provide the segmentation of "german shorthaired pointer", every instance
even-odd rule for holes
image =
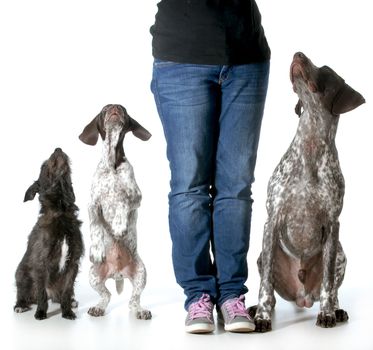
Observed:
[[[43,163],[38,180],[33,183],[26,192],[24,201],[33,200],[37,192],[41,206],[39,218],[30,235],[28,241],[27,249],[16,271],[17,300],[13,310],[18,313],[30,310],[31,304],[37,304],[35,318],[39,320],[47,318],[48,297],[61,304],[62,317],[75,320],[76,316],[71,307],[77,307],[77,303],[74,299],[74,284],[79,268],[80,259],[83,254],[83,242],[80,227],[81,223],[77,218],[78,207],[74,204],[75,198],[71,181],[71,174],[68,156],[58,147],[47,161]]]
[[[317,325],[323,327],[334,327],[337,322],[347,321],[348,317],[347,312],[339,308],[337,292],[344,278],[346,259],[339,240],[339,223],[338,218],[341,212],[344,193],[344,181],[339,164],[335,138],[340,114],[353,110],[365,101],[363,97],[349,86],[333,70],[326,66],[318,68],[302,53],[296,53],[290,68],[290,76],[293,87],[299,98],[295,112],[300,116],[299,125],[294,139],[269,180],[267,204],[268,218],[265,225],[262,250],[258,263],[261,280],[258,304],[255,317],[256,331],[263,332],[271,330],[271,314],[275,304],[274,290],[287,301],[294,301],[298,307],[311,307],[315,301],[320,300],[320,310],[317,320]]]
[[[115,279],[117,292],[121,292],[123,288],[123,278],[129,278],[133,285],[133,291],[129,306],[139,319],[151,319],[151,312],[140,307],[140,296],[146,284],[146,269],[137,252],[137,235],[136,231],[137,211],[141,201],[141,193],[136,183],[132,166],[126,158],[123,149],[123,141],[126,133],[130,131],[137,137],[144,141],[150,138],[151,134],[127,114],[126,109],[119,105],[107,105],[102,110],[85,128],[80,136],[80,140],[89,145],[96,145],[99,134],[103,140],[103,151],[102,158],[94,175],[91,191],[91,202],[89,206],[89,210],[91,237],[90,258],[92,265],[90,272],[90,285],[100,294],[101,300],[97,305],[89,309],[88,313],[93,316],[103,316],[111,295],[104,282],[109,278]]]

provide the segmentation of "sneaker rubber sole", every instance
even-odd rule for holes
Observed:
[[[219,312],[218,323],[224,326],[224,330],[226,331],[240,333],[245,333],[254,332],[255,330],[255,324],[256,323],[247,321],[239,322],[233,322],[227,325],[224,321],[223,316]]]
[[[230,324],[224,324],[224,327],[225,331],[240,333],[247,333],[255,331],[255,324],[253,324],[250,322],[234,322]]]
[[[191,325],[185,326],[185,330],[187,333],[194,334],[202,334],[214,332],[215,328],[214,324],[202,323],[196,323]]]

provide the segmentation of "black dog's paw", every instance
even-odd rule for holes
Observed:
[[[46,311],[41,310],[37,310],[34,316],[36,318],[34,319],[41,320],[45,319],[47,318],[47,314]]]
[[[349,317],[347,312],[342,309],[338,309],[335,311],[336,321],[337,322],[344,322],[348,321]]]
[[[105,311],[105,310],[102,309],[97,307],[91,307],[90,309],[89,307],[88,314],[95,317],[99,317],[104,315]]]
[[[336,315],[334,314],[327,314],[323,312],[320,312],[318,315],[316,325],[321,327],[324,328],[331,328],[336,326]]]
[[[31,307],[27,305],[16,304],[13,309],[15,313],[21,313],[31,310]]]
[[[71,310],[67,311],[62,312],[62,317],[66,319],[73,320],[77,319],[76,318],[76,314]]]
[[[266,319],[262,319],[258,318],[254,320],[255,322],[255,332],[257,332],[262,333],[267,332],[272,330],[271,320]]]

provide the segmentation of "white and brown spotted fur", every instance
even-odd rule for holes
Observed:
[[[316,324],[322,327],[332,327],[348,319],[347,312],[339,308],[337,292],[343,280],[346,264],[346,258],[339,240],[339,223],[338,219],[342,209],[344,192],[344,181],[340,167],[335,142],[335,137],[340,114],[350,111],[365,102],[362,96],[345,83],[333,70],[326,66],[318,68],[302,53],[296,53],[290,68],[290,75],[294,90],[300,98],[295,110],[300,117],[298,128],[294,139],[269,180],[267,203],[268,218],[265,224],[262,250],[258,263],[261,280],[258,305],[255,316],[256,330],[260,332],[271,330],[271,316],[275,303],[274,290],[285,300],[294,301],[298,307],[310,307],[320,299],[320,310]]]
[[[146,284],[146,269],[137,252],[137,236],[136,227],[137,213],[141,200],[141,193],[136,183],[132,166],[125,156],[123,148],[123,140],[126,133],[130,131],[137,137],[143,140],[148,140],[152,135],[126,113],[125,108],[119,105],[107,105],[102,110],[85,128],[79,138],[88,145],[96,145],[99,134],[103,141],[103,147],[102,158],[98,165],[94,175],[91,190],[91,201],[89,207],[89,211],[91,238],[90,257],[92,264],[89,277],[91,287],[98,292],[101,298],[98,304],[87,311],[92,316],[103,316],[110,299],[111,295],[105,284],[106,280],[112,277],[116,282],[116,287],[118,294],[123,290],[123,278],[129,278],[133,286],[132,294],[129,306],[139,319],[151,319],[151,312],[142,308],[140,304],[140,296]]]
[[[17,300],[13,310],[18,313],[30,310],[32,304],[37,304],[37,309],[34,317],[39,320],[47,318],[48,298],[61,304],[62,317],[75,320],[76,316],[71,307],[77,307],[77,303],[74,299],[74,284],[79,268],[80,259],[84,251],[82,236],[80,230],[81,223],[77,217],[78,208],[75,204],[75,198],[71,181],[71,172],[67,155],[58,147],[47,161],[43,163],[38,180],[31,185],[26,192],[24,201],[33,200],[38,192],[41,206],[39,217],[29,237],[26,251],[16,271]]]

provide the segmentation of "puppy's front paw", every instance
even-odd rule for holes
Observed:
[[[336,313],[330,314],[324,312],[320,312],[318,315],[316,325],[321,327],[324,328],[331,328],[336,326]]]
[[[272,330],[271,320],[269,319],[267,319],[255,318],[254,323],[255,321],[255,332],[258,332],[262,333],[267,332]]]
[[[115,216],[112,223],[112,228],[114,237],[118,239],[118,238],[126,236],[128,233],[129,212],[128,208],[124,207],[118,207],[116,211]]]
[[[71,310],[66,311],[62,312],[62,317],[66,319],[73,320],[77,319],[76,318],[76,314]]]
[[[104,315],[105,312],[106,311],[98,307],[92,307],[88,310],[88,314],[94,317],[99,317]]]
[[[90,248],[90,261],[93,263],[103,263],[105,260],[105,250],[103,246],[101,245],[92,245]]]
[[[152,318],[152,316],[151,311],[147,310],[140,310],[142,311],[137,311],[136,316],[137,319],[148,320]]]
[[[34,316],[36,318],[34,319],[41,320],[46,319],[47,317],[47,313],[45,311],[41,310],[37,310]]]

